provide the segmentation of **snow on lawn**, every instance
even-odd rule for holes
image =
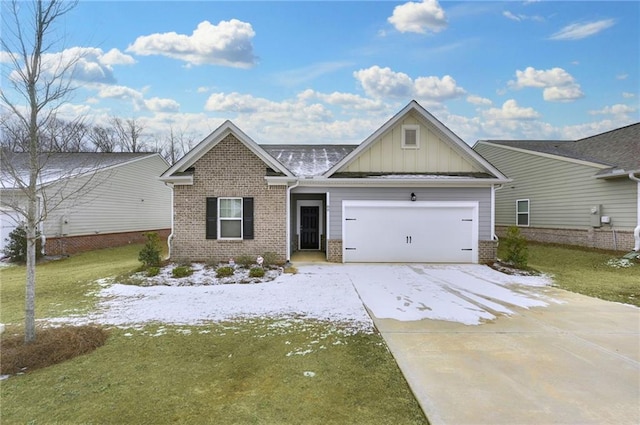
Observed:
[[[183,325],[194,325],[245,318],[310,318],[344,324],[353,330],[373,330],[373,323],[362,303],[378,318],[388,318],[404,321],[427,319],[444,320],[476,325],[501,315],[514,313],[513,307],[541,307],[556,301],[545,295],[544,287],[551,282],[547,277],[513,276],[501,273],[482,265],[354,264],[315,264],[298,266],[299,273],[295,275],[284,274],[271,281],[253,284],[225,284],[185,286],[138,286],[109,283],[104,280],[97,282],[104,288],[97,293],[101,299],[98,310],[86,316],[50,319],[49,322],[94,323],[124,327],[136,326],[152,323]]]
[[[296,275],[284,274],[272,281],[253,284],[220,284],[204,286],[144,286],[125,285],[116,283],[101,290],[98,294],[102,299],[96,312],[84,317],[50,319],[49,322],[97,323],[122,327],[153,323],[161,323],[181,325],[198,325],[210,322],[218,322],[242,318],[264,318],[301,317],[329,321],[344,324],[355,330],[371,331],[373,324],[348,277],[335,266],[319,272],[303,270]]]

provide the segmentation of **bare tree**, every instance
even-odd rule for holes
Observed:
[[[118,117],[113,117],[111,120],[112,125],[120,141],[122,152],[143,152],[146,148],[142,139],[142,133],[144,129],[140,122],[133,118],[124,120]]]
[[[47,158],[43,153],[42,132],[54,119],[62,103],[69,98],[73,90],[72,83],[73,69],[81,57],[50,59],[44,62],[46,54],[52,52],[59,39],[55,35],[55,24],[76,6],[77,2],[59,0],[24,2],[15,0],[3,7],[3,35],[0,44],[4,54],[10,59],[9,74],[2,76],[8,87],[4,87],[0,93],[3,108],[17,118],[26,138],[26,162],[24,171],[8,160],[7,152],[1,153],[3,178],[10,175],[14,190],[21,192],[26,199],[24,208],[20,210],[24,218],[27,241],[27,258],[25,314],[25,343],[32,343],[36,338],[35,315],[36,261],[36,236],[39,223],[44,219],[43,209],[38,205],[39,185]],[[22,6],[29,9],[25,12],[21,11]]]
[[[93,149],[96,151],[108,153],[115,152],[119,144],[117,135],[114,129],[109,127],[94,126],[89,133],[88,136],[89,139],[93,145]]]
[[[169,135],[167,136],[163,147],[160,151],[162,156],[172,165],[181,157],[192,148],[195,139],[193,137],[186,134],[184,129],[174,130],[173,126],[170,126],[169,131]]]

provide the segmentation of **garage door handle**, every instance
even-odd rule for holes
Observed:
[[[462,251],[471,251],[474,249],[469,248],[467,249],[462,249]]]
[[[411,244],[412,242],[412,238],[411,236],[407,236],[406,238],[406,242],[407,244]]]
[[[466,221],[471,222],[474,220],[472,219],[463,219],[460,221]]]

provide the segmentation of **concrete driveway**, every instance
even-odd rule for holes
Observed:
[[[640,308],[603,301],[542,285],[541,281],[503,275],[483,266],[347,265],[347,273],[389,347],[428,418],[435,424],[640,424]],[[446,309],[452,310],[448,318]]]

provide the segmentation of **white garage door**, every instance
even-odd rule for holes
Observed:
[[[348,201],[343,201],[343,262],[416,262],[445,263],[478,263],[478,202],[472,202],[349,201]]]

